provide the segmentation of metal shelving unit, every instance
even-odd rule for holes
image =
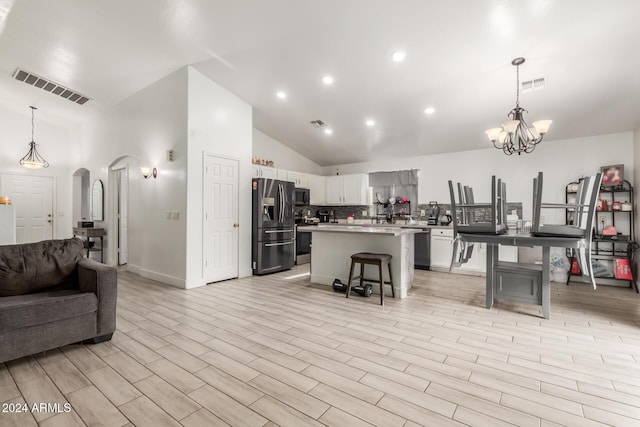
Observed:
[[[635,253],[639,246],[635,239],[635,218],[634,189],[628,181],[624,180],[621,184],[610,186],[601,186],[599,197],[600,202],[596,215],[595,227],[593,231],[592,260],[603,260],[611,264],[613,268],[613,277],[601,276],[596,278],[629,282],[629,286],[640,292],[636,283],[637,271],[633,261]],[[626,259],[630,269],[631,279],[616,277],[617,260]],[[569,204],[576,203],[576,189],[580,183],[573,182],[566,185],[565,202]],[[575,209],[566,209],[565,214],[566,224],[573,224],[575,217]],[[609,226],[616,227],[617,235],[607,235],[603,234],[604,229]],[[574,251],[569,249],[567,255],[572,266],[576,259]],[[614,201],[624,202],[632,208],[623,210],[621,204],[615,204],[620,208],[614,209]],[[579,276],[571,273],[570,268],[567,284],[569,284],[572,276]]]

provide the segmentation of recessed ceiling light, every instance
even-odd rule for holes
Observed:
[[[370,127],[375,125],[375,121],[371,119],[367,120],[366,120],[365,124]]]
[[[424,112],[425,114],[430,115],[434,113],[435,111],[436,110],[432,107],[429,107],[424,110]]]
[[[333,84],[334,80],[334,78],[332,76],[328,75],[326,76],[324,76],[322,80],[325,85],[329,85]]]
[[[331,135],[333,132],[333,130],[329,128],[328,128],[324,130],[324,133],[328,135]]]
[[[286,92],[280,91],[279,90],[276,94],[277,97],[281,99],[283,99],[287,98],[287,96]]]
[[[406,53],[403,51],[397,51],[393,52],[391,57],[393,61],[397,62],[401,62],[405,60],[406,56]]]

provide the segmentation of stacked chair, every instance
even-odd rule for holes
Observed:
[[[506,222],[507,211],[506,204],[506,183],[492,175],[491,182],[491,201],[486,203],[475,202],[472,188],[458,183],[455,187],[452,181],[448,180],[453,218],[454,246],[450,269],[459,267],[471,258],[473,251],[473,243],[469,243],[461,239],[459,233],[496,234],[502,234],[507,231]]]
[[[593,176],[585,177],[580,184],[577,193],[576,204],[542,203],[543,173],[539,172],[537,176],[533,181],[533,208],[532,235],[542,237],[572,237],[584,239],[586,244],[577,250],[577,256],[583,275],[588,276],[595,290],[596,286],[591,259],[592,230],[596,209],[597,196],[602,182],[602,173]],[[557,224],[541,224],[541,209],[575,209],[576,215],[575,225]]]

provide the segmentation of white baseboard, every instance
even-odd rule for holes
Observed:
[[[126,269],[127,271],[145,278],[151,279],[162,283],[177,287],[182,289],[186,289],[185,280],[179,278],[145,269],[137,265],[127,264]]]
[[[135,265],[129,264],[126,265],[126,270],[134,274],[140,275],[141,267]]]

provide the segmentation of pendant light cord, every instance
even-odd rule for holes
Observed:
[[[520,90],[519,77],[519,65],[516,65],[517,82],[516,95],[517,93],[516,102],[516,107],[519,107],[519,94]]]
[[[30,106],[30,107],[32,110],[32,142],[35,142],[34,137],[35,128],[34,121],[34,112],[36,108],[37,107]]]

